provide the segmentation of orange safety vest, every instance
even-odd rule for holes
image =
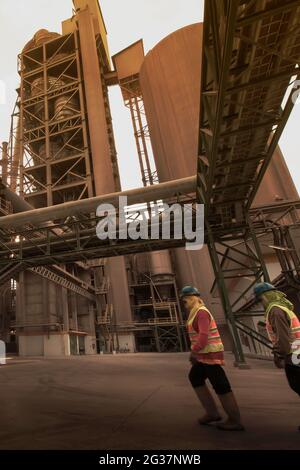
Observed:
[[[209,354],[224,351],[224,347],[221,338],[215,321],[212,315],[208,309],[204,306],[198,306],[192,309],[187,320],[187,324],[186,324],[189,337],[191,343],[191,347],[196,344],[198,335],[197,331],[193,328],[193,322],[199,310],[205,310],[209,314],[210,318],[210,324],[208,336],[208,341],[206,346],[202,349],[198,351],[192,350],[193,354],[201,360],[201,356],[208,355],[203,362],[210,364],[224,364],[224,360],[209,357]]]
[[[269,320],[269,313],[273,307],[277,307],[284,311],[288,315],[290,322],[290,339],[291,349],[290,353],[292,353],[299,349],[300,333],[300,322],[298,318],[294,312],[288,308],[274,302],[269,304],[266,310],[266,327],[269,338],[274,345],[277,339],[277,338],[275,333]]]

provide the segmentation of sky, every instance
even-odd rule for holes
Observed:
[[[0,0],[0,141],[8,140],[10,118],[16,98],[15,90],[18,85],[17,62],[17,55],[37,30],[43,28],[53,31],[61,32],[61,21],[72,16],[72,0],[14,0]],[[108,33],[108,38],[111,55],[115,54],[132,43],[143,38],[146,53],[162,39],[175,30],[189,24],[201,21],[203,17],[203,0],[101,0],[100,2]],[[141,186],[136,148],[129,113],[123,104],[120,92],[117,87],[111,87],[110,96],[112,112],[122,185],[123,190]],[[297,137],[300,125],[300,98],[295,107],[281,139],[280,144],[289,168],[299,192],[300,188],[299,144]],[[5,89],[5,97],[4,104],[2,101],[3,85]]]

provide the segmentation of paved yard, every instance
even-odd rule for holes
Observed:
[[[187,379],[189,368],[188,353],[172,354],[129,354],[45,359],[41,358],[18,358],[10,360],[6,366],[0,366],[1,401],[0,406],[0,449],[197,449],[300,449],[300,433],[296,430],[300,422],[300,399],[288,388],[283,372],[274,368],[272,364],[259,361],[250,361],[251,370],[240,370],[232,367],[232,356],[228,355],[226,368],[239,401],[247,430],[242,433],[223,432],[213,427],[202,427],[197,424],[197,419],[202,413],[201,407]]]

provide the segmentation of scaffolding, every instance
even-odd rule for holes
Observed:
[[[175,351],[182,351],[187,349],[187,336],[186,327],[184,322],[182,316],[175,277],[170,275],[164,279],[156,279],[149,273],[142,273],[137,281],[130,285],[131,290],[132,306],[134,314],[134,322],[129,327],[136,329],[136,341],[138,350],[149,350],[158,352]],[[165,294],[163,299],[160,291],[162,288]]]
[[[21,82],[17,104],[19,109],[17,134],[12,131],[20,162],[20,193],[34,208],[56,205],[72,201],[87,199],[95,195],[95,188],[92,167],[87,110],[86,105],[81,48],[79,30],[75,30],[62,36],[51,33],[43,34],[42,43],[37,46],[35,42],[27,45],[19,56],[19,70]],[[115,190],[120,190],[120,182],[107,87],[104,77],[108,70],[107,55],[102,34],[96,34],[95,42],[105,107],[106,121],[115,186]],[[89,299],[93,304],[102,305],[109,286],[107,277],[103,277],[101,286],[97,285],[96,292],[92,293],[77,285],[61,273],[57,274],[44,267],[35,265],[35,271],[54,282],[59,282],[64,287]],[[77,264],[76,269],[80,266],[91,273],[92,277],[97,277],[96,270],[101,271],[102,264],[87,262],[87,257],[81,257]],[[70,232],[70,228],[63,224],[58,229],[50,232],[57,235],[57,242],[63,234]],[[91,213],[81,214],[84,223],[90,217]],[[72,217],[67,216],[59,220],[72,222]],[[37,232],[29,236],[32,241],[39,236]],[[85,228],[81,222],[77,228],[78,233]]]
[[[81,73],[79,41],[78,32],[73,33],[50,40],[37,47],[22,52],[19,56],[19,70],[21,81],[19,93],[20,123],[20,195],[26,199],[33,207],[43,207],[94,196],[92,182],[91,169],[84,101],[83,80]]]

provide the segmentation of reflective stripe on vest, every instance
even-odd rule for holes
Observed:
[[[279,308],[285,312],[286,312],[289,318],[290,322],[290,335],[291,352],[292,354],[296,348],[297,349],[300,347],[292,344],[296,341],[300,339],[300,322],[298,318],[294,312],[286,307],[280,305],[275,303],[268,304],[266,311],[266,327],[269,338],[274,345],[277,339],[276,335],[273,330],[271,323],[269,321],[269,314],[272,308],[275,307]]]
[[[195,312],[192,310],[187,321],[187,329],[191,343],[191,347],[196,344],[199,333],[195,330],[193,326],[193,322],[199,310],[205,310],[209,314],[210,318],[210,326],[208,334],[208,341],[206,346],[202,349],[197,351],[192,351],[200,354],[205,354],[224,351],[224,347],[221,338],[215,321],[212,315],[208,309],[204,306],[199,306]]]

